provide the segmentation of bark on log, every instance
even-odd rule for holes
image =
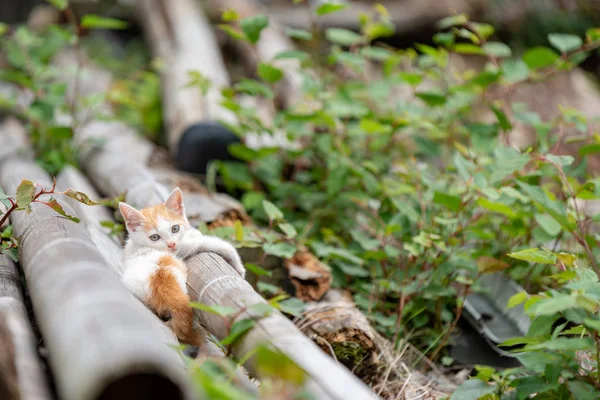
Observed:
[[[128,292],[111,270],[82,225],[66,220],[44,204],[32,204],[32,213],[16,212],[10,216],[16,236],[21,236],[20,255],[34,310],[50,354],[50,361],[61,397],[67,400],[109,399],[129,399],[132,393],[147,398],[162,399],[166,397],[176,399],[191,398],[184,365],[178,354],[168,344],[173,343],[157,325],[150,312]],[[48,188],[53,186],[49,176],[31,160],[15,157],[2,160],[11,168],[0,168],[0,182],[8,192],[14,192],[22,179],[29,179]],[[76,215],[75,210],[64,204],[65,212]],[[48,201],[49,196],[41,196],[41,200]]]
[[[0,255],[0,341],[3,349],[0,353],[0,399],[7,400],[43,400],[52,398],[44,368],[37,352],[36,338],[31,326],[20,287],[21,281],[16,265],[6,256]]]

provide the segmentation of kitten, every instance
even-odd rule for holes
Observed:
[[[242,277],[246,276],[244,266],[235,248],[229,243],[217,237],[206,236],[190,225],[187,219],[181,189],[175,188],[165,202],[139,211],[121,201],[119,208],[124,219],[129,236],[125,246],[123,281],[130,291],[170,327],[179,340],[190,345],[201,346],[205,336],[202,329],[194,325],[194,313],[189,305],[190,301],[186,286],[187,270],[183,260],[200,252],[213,252],[223,257]]]

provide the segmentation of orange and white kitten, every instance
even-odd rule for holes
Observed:
[[[223,257],[242,277],[246,276],[244,266],[235,248],[229,243],[219,238],[205,235],[190,225],[187,219],[181,189],[175,188],[164,203],[138,211],[122,201],[119,205],[129,235],[125,247],[123,281],[130,291],[171,328],[180,341],[193,345],[200,346],[204,338],[204,330],[194,325],[194,314],[189,305],[190,299],[186,288],[187,270],[184,259],[200,252],[213,252]]]

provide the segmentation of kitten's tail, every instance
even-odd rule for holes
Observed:
[[[181,342],[197,346],[201,346],[204,340],[204,336],[202,332],[194,327],[194,314],[192,309],[189,304],[191,300],[187,293],[183,291],[178,280],[173,271],[171,266],[160,266],[157,270],[150,278],[150,306],[158,316],[170,316],[166,323]]]

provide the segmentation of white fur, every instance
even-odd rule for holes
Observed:
[[[158,269],[158,262],[160,258],[165,255],[173,256],[173,254],[168,252],[151,249],[135,248],[135,245],[128,245],[133,242],[129,242],[126,247],[122,280],[128,289],[139,299],[144,303],[148,303],[150,294],[150,279],[155,274]],[[174,275],[182,291],[187,294],[186,278],[185,274],[180,270],[176,268],[170,268],[170,272]]]
[[[204,235],[196,229],[190,227],[186,232],[178,244],[177,255],[184,259],[201,252],[212,252],[222,257],[227,262],[244,278],[245,276],[245,269],[242,261],[236,249],[229,242],[217,237]]]

